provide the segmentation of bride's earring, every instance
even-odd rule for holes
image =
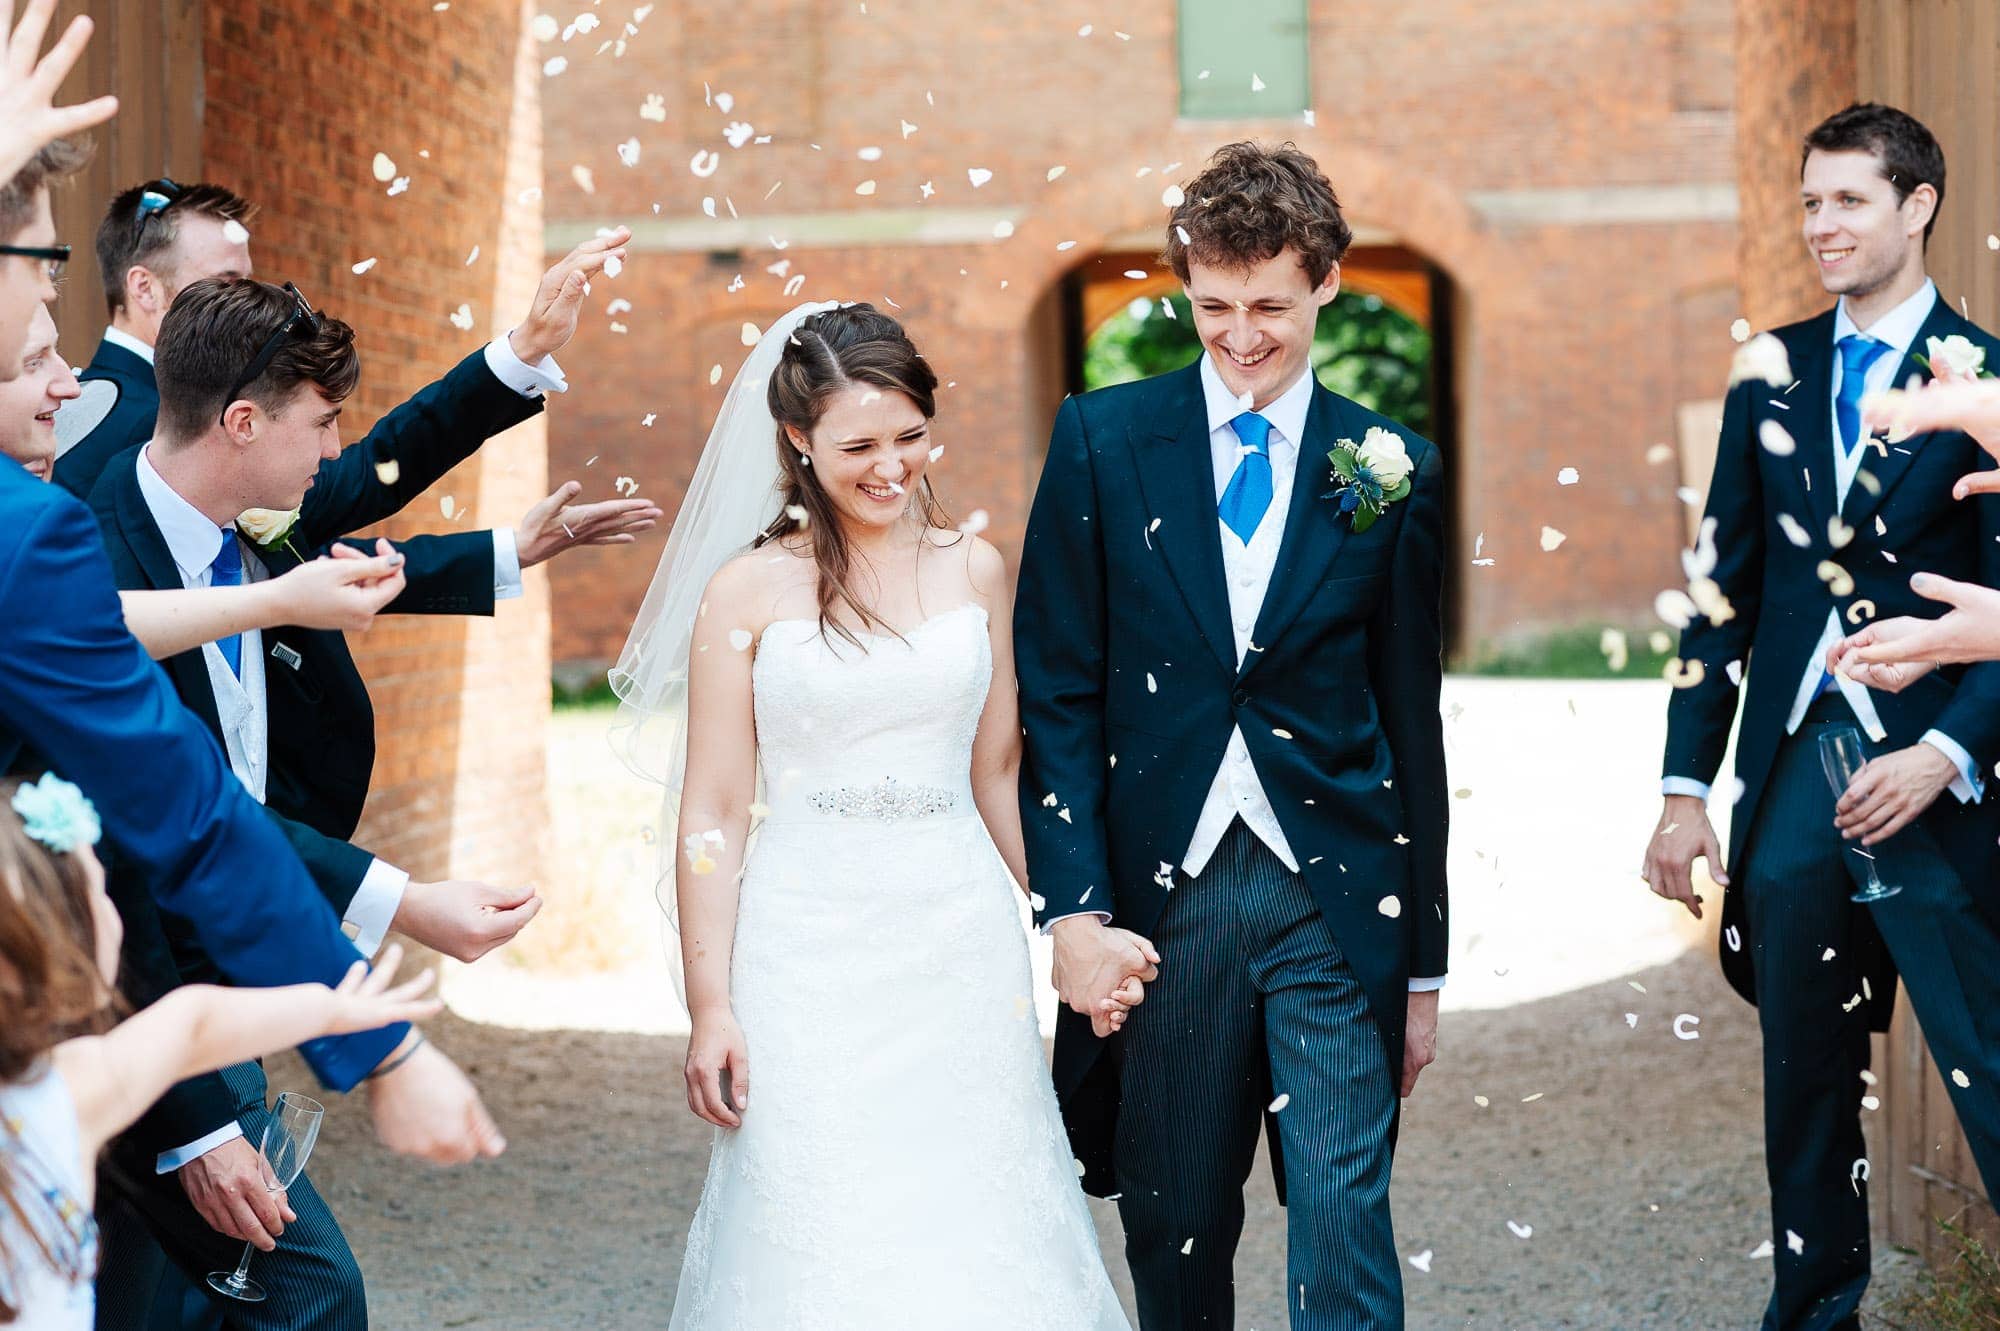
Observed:
[[[808,467],[811,465],[810,455],[802,452],[797,455],[800,465]]]

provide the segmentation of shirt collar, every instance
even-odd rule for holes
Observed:
[[[137,478],[141,493],[177,566],[187,580],[208,571],[221,550],[223,540],[234,534],[234,527],[220,528],[171,488],[150,461],[150,442],[138,453]]]
[[[132,335],[114,326],[107,326],[103,336],[103,341],[119,347],[141,358],[149,365],[153,365],[155,361],[154,348]]]
[[[1907,356],[1918,334],[1934,308],[1938,295],[1934,282],[1927,279],[1920,289],[1865,330],[1865,336],[1888,345],[1900,356]],[[1837,304],[1833,334],[1836,346],[1842,338],[1860,332],[1850,314],[1844,295]]]
[[[1281,438],[1295,447],[1302,445],[1304,425],[1313,396],[1314,377],[1309,366],[1291,386],[1260,411]],[[1223,382],[1210,353],[1204,350],[1199,367],[1209,430],[1212,435],[1243,412],[1251,409],[1248,402],[1232,394]]]

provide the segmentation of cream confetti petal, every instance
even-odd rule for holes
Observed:
[[[1541,549],[1545,552],[1552,552],[1561,546],[1567,539],[1566,534],[1559,530],[1549,526],[1544,526],[1541,531],[1540,541]]]
[[[729,631],[728,640],[732,649],[740,652],[748,649],[753,641],[752,636],[747,630],[737,628]]]
[[[378,182],[386,184],[394,178],[397,174],[395,162],[383,152],[377,152],[374,156],[372,164],[372,170],[374,177]]]

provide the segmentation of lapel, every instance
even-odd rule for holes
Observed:
[[[1216,507],[1213,464],[1197,362],[1164,378],[1165,399],[1150,426],[1134,420],[1128,436],[1138,483],[1149,514],[1160,523],[1146,538],[1160,551],[1205,642],[1228,674],[1237,673]]]
[[[1343,399],[1315,382],[1298,456],[1283,539],[1252,637],[1256,649],[1246,654],[1241,674],[1247,676],[1274,645],[1311,598],[1350,530],[1334,503],[1323,498],[1332,485],[1328,455],[1342,434],[1358,440],[1363,432],[1348,419]]]
[[[1832,342],[1833,316],[1831,310],[1809,324],[1803,346],[1797,350],[1794,371],[1795,382],[1790,390],[1769,390],[1772,402],[1784,402],[1786,410],[1772,409],[1770,416],[1792,436],[1795,444],[1794,460],[1802,467],[1812,521],[1808,526],[1823,534],[1836,510],[1837,485],[1833,457],[1833,425],[1830,406],[1833,355]],[[1760,441],[1752,447],[1763,448]]]
[[[147,587],[158,590],[181,589],[184,585],[178,568],[139,487],[137,473],[138,449],[116,457],[110,465],[113,487],[114,515],[120,537],[144,576]],[[221,722],[202,649],[198,648],[158,662],[169,675],[183,704],[198,715],[219,741],[222,735]]]
[[[1876,484],[1870,488],[1858,475],[1842,509],[1843,521],[1857,528],[1877,511],[1892,488],[1902,479],[1913,461],[1935,432],[1912,436],[1878,453],[1872,445],[1861,464],[1860,472],[1871,474]],[[1940,293],[1913,342],[1891,385],[1900,388],[1913,378],[1926,383],[1932,377],[1917,357],[1924,356],[1927,338],[1942,337],[1961,331],[1961,321]]]

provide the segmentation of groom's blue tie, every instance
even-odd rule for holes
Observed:
[[[221,547],[210,567],[211,587],[241,586],[243,570],[240,545],[235,529],[231,528],[224,529]],[[217,644],[232,672],[240,678],[241,635],[233,635],[217,640]]]
[[[1273,480],[1268,445],[1271,422],[1255,412],[1243,412],[1229,423],[1245,449],[1218,505],[1220,519],[1247,545],[1256,531],[1273,497]]]
[[[1866,388],[1866,376],[1870,367],[1890,349],[1887,344],[1860,334],[1852,334],[1838,340],[1838,348],[1842,362],[1842,378],[1835,405],[1840,442],[1844,456],[1851,457],[1863,438],[1859,407]]]

